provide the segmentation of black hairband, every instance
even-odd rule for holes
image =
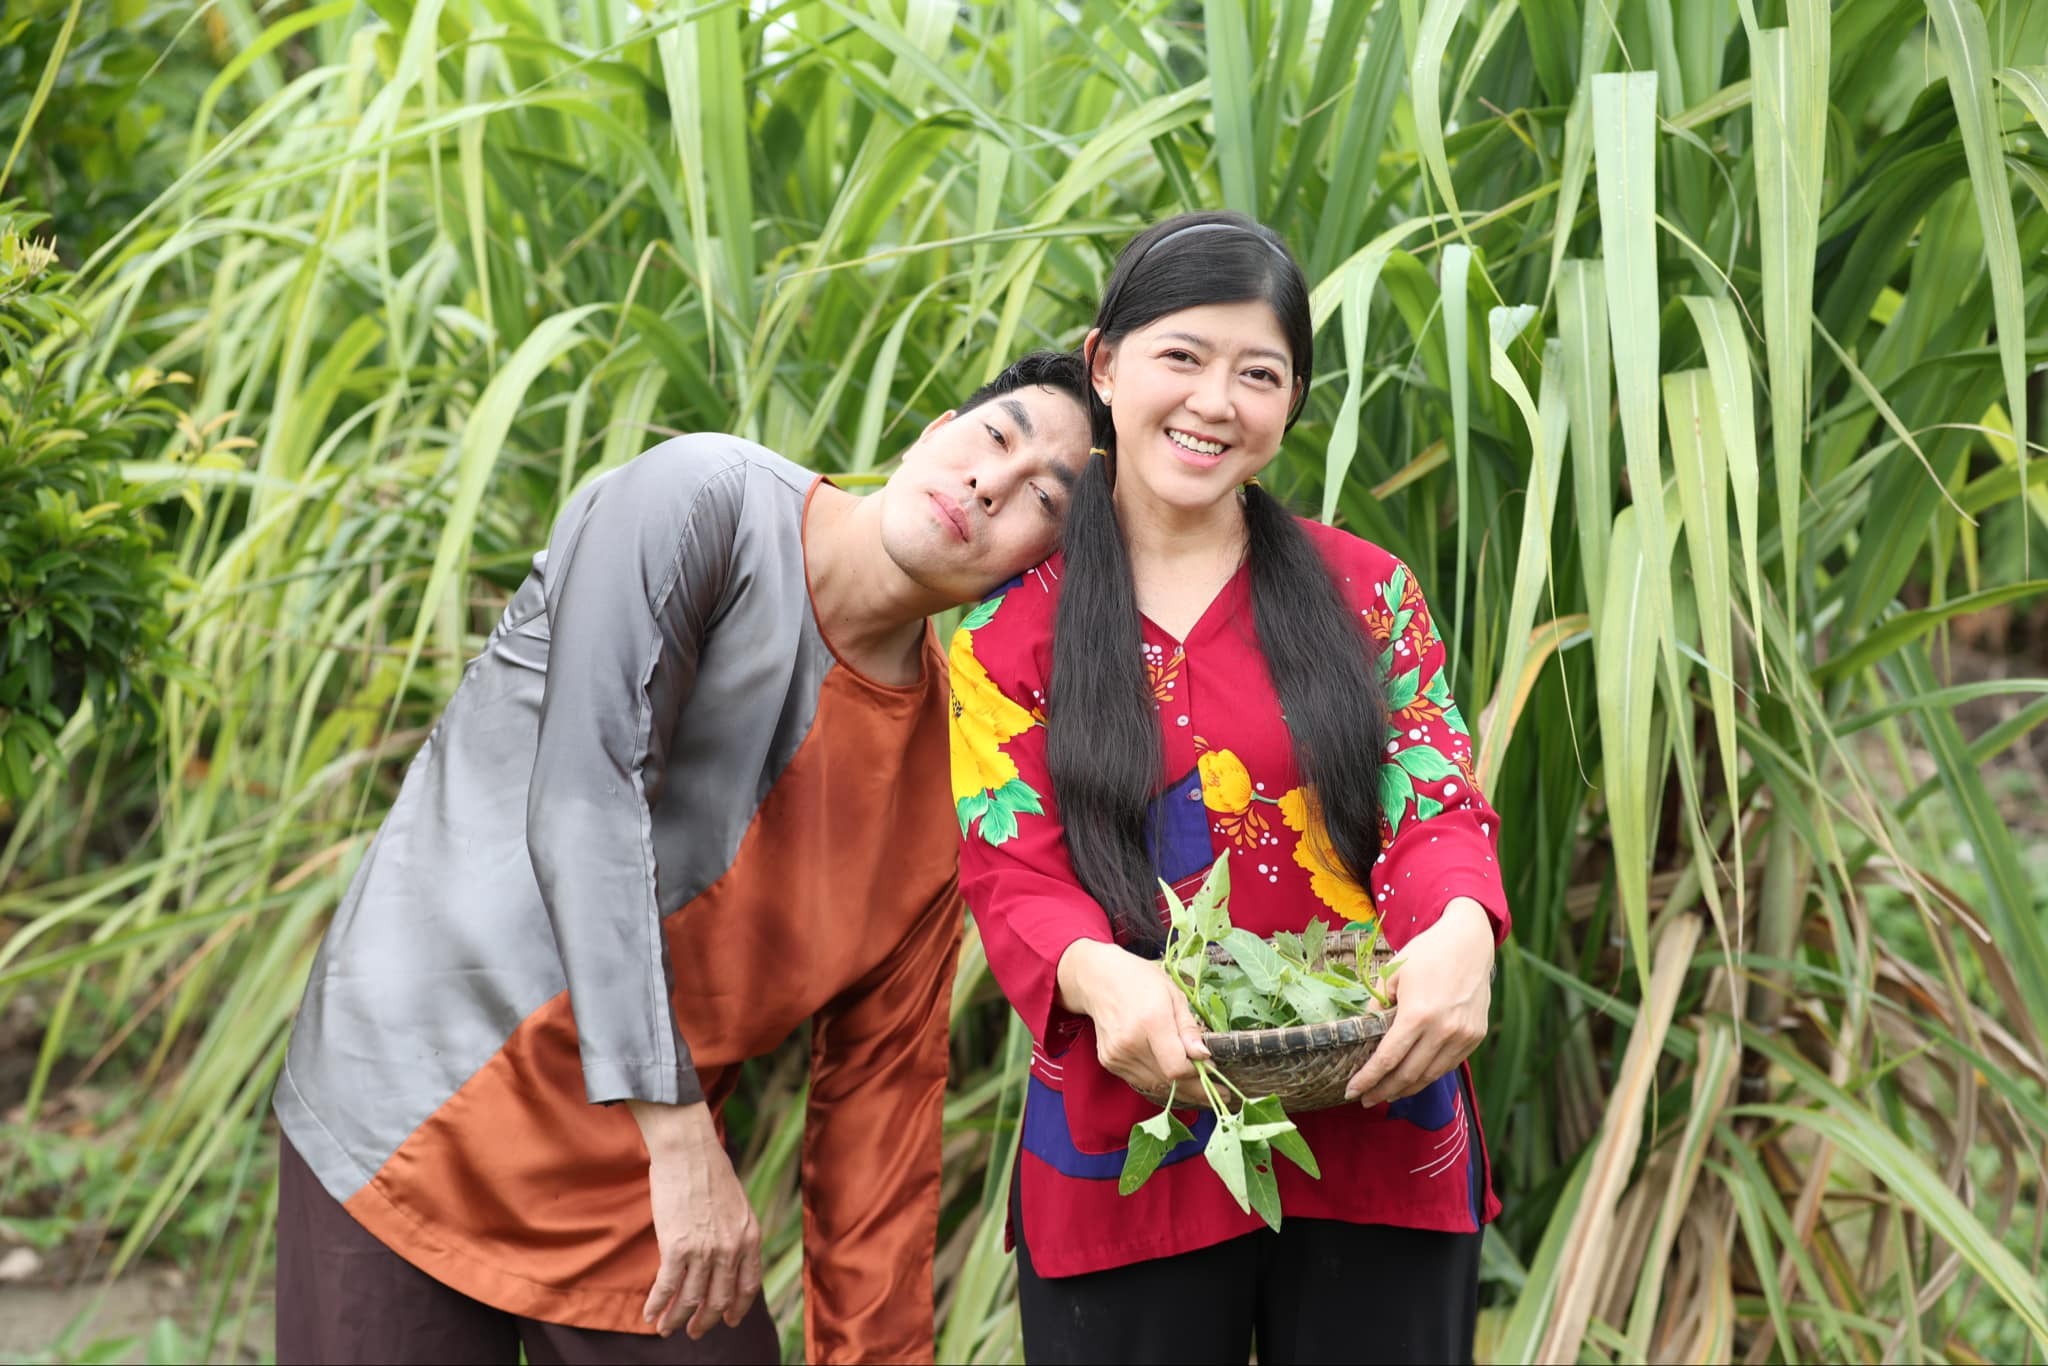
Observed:
[[[1284,249],[1262,233],[1241,224],[1225,222],[1204,222],[1188,225],[1167,234],[1149,245],[1133,265],[1133,269],[1153,250],[1179,237],[1203,231],[1218,230],[1242,232],[1252,236],[1265,245],[1285,262],[1293,264]]]
[[[1217,230],[1240,232],[1250,235],[1267,247],[1285,264],[1299,270],[1284,248],[1262,233],[1238,223],[1212,221],[1190,224],[1169,233],[1149,244],[1131,264],[1131,268],[1117,284],[1116,292],[1104,301],[1101,316],[1106,320],[1113,316],[1115,303],[1119,300],[1125,284],[1152,251],[1179,237],[1199,232]]]

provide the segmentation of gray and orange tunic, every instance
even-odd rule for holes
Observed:
[[[594,481],[571,502],[418,755],[336,914],[313,969],[274,1102],[285,1133],[330,1193],[385,1244],[450,1287],[517,1315],[589,1328],[634,1332],[658,1265],[643,1139],[623,1100],[722,1103],[743,1060],[772,1051],[808,1020],[813,1061],[802,1160],[806,1340],[811,1361],[930,1359],[949,997],[962,922],[948,813],[946,667],[928,633],[918,682],[886,687],[838,660],[813,611],[801,535],[816,477],[764,448],[728,436],[675,438]]]

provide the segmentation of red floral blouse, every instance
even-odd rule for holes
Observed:
[[[1381,654],[1389,723],[1381,780],[1383,849],[1367,888],[1335,872],[1325,832],[1309,819],[1288,733],[1253,630],[1247,569],[1240,569],[1182,641],[1146,621],[1142,647],[1157,706],[1165,760],[1154,808],[1154,862],[1178,892],[1190,893],[1219,855],[1229,851],[1232,923],[1262,935],[1301,930],[1315,917],[1336,928],[1378,917],[1397,951],[1461,895],[1479,902],[1504,938],[1510,919],[1496,859],[1497,817],[1474,786],[1471,737],[1444,680],[1445,650],[1411,572],[1383,549],[1318,523],[1303,523]],[[1114,942],[1107,915],[1077,882],[1047,769],[1045,717],[1061,559],[1058,555],[988,598],[967,617],[951,643],[953,793],[962,830],[961,883],[997,981],[1029,1027],[1035,1041],[1023,1122],[1020,1205],[1035,1269],[1047,1277],[1079,1274],[1206,1247],[1261,1227],[1258,1215],[1243,1212],[1199,1156],[1212,1122],[1206,1114],[1142,1189],[1125,1198],[1116,1188],[1130,1127],[1157,1109],[1099,1064],[1091,1022],[1057,1005],[1055,975],[1062,952],[1079,939]],[[1283,1215],[1470,1232],[1498,1214],[1466,1068],[1461,1068],[1414,1096],[1367,1111],[1353,1104],[1294,1116],[1323,1170],[1320,1180],[1278,1163]]]

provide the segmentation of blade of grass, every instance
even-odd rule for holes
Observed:
[[[1948,83],[1968,164],[1990,278],[2007,409],[2016,433],[2028,434],[2025,348],[2028,329],[2024,306],[2020,251],[2005,166],[1994,81],[1996,67],[1982,9],[1972,0],[1927,0],[1927,14],[1948,68]],[[2031,521],[2022,518],[2023,559],[2030,559]],[[2024,441],[2018,447],[2019,471],[2024,484],[2028,457]]]

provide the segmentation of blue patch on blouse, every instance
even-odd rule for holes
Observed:
[[[1208,870],[1217,858],[1212,846],[1208,809],[1202,798],[1202,783],[1198,768],[1170,784],[1148,807],[1146,823],[1147,851],[1159,876],[1171,885]]]
[[[1070,1178],[1116,1181],[1121,1174],[1128,1149],[1101,1154],[1084,1153],[1073,1143],[1062,1094],[1034,1075],[1029,1078],[1021,1138],[1023,1149]],[[1161,1161],[1162,1168],[1200,1154],[1216,1122],[1213,1113],[1203,1111],[1192,1128],[1193,1137],[1169,1150]]]

